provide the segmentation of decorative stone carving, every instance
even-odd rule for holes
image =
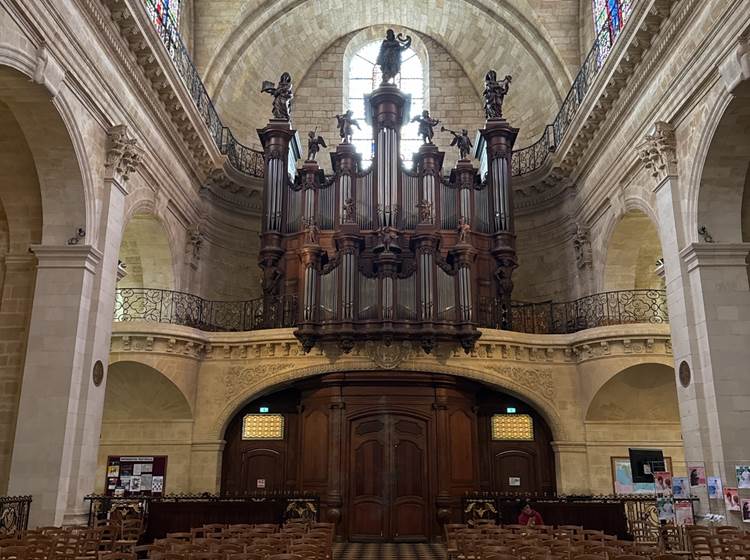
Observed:
[[[646,135],[645,141],[636,147],[637,152],[643,166],[660,182],[668,176],[677,174],[676,144],[676,140],[673,126],[667,122],[661,121],[657,121],[651,134]]]
[[[194,268],[197,268],[200,257],[200,252],[205,236],[204,236],[200,222],[199,222],[192,225],[187,231],[186,254],[186,260],[189,265]]]
[[[493,366],[489,368],[498,374],[515,382],[524,387],[528,388],[541,394],[548,399],[552,399],[555,395],[555,387],[552,373],[550,369],[544,369],[502,366]]]
[[[290,364],[262,364],[252,367],[232,366],[226,371],[224,377],[225,397],[228,401],[239,394],[243,389],[264,378],[270,377],[282,371],[290,368]]]
[[[590,238],[590,233],[589,229],[579,222],[576,226],[576,232],[573,241],[575,251],[576,261],[578,268],[581,269],[592,266],[592,252]]]
[[[389,345],[373,341],[369,341],[365,343],[365,352],[372,362],[380,369],[395,369],[406,359],[412,354],[412,345],[407,341],[402,341],[399,343],[393,343]]]
[[[108,175],[119,178],[123,181],[127,181],[131,173],[135,173],[140,164],[142,152],[141,148],[137,144],[137,140],[129,135],[127,125],[118,125],[109,129],[108,134],[106,161],[105,165]]]

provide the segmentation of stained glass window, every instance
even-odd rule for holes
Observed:
[[[360,125],[361,131],[355,127],[352,142],[362,156],[363,167],[369,167],[372,160],[374,147],[372,138],[373,134],[371,126],[365,123],[365,106],[364,95],[377,88],[381,84],[382,75],[379,68],[375,63],[379,50],[381,41],[376,41],[366,45],[354,54],[349,63],[349,72],[347,108],[352,110]],[[395,78],[395,83],[403,92],[411,95],[411,106],[409,120],[415,115],[420,114],[425,106],[425,89],[423,64],[414,49],[410,48],[402,53],[401,73]],[[413,155],[421,144],[418,134],[418,123],[411,123],[401,128],[401,155],[407,168],[411,167]]]
[[[491,417],[491,430],[492,440],[501,441],[534,441],[533,421],[530,415],[522,414],[496,414]]]
[[[173,27],[178,27],[179,25],[180,0],[147,0],[148,9],[154,19],[154,23],[158,24],[163,23],[170,19]]]
[[[280,414],[269,414],[263,413],[261,414],[248,414],[243,417],[242,432],[242,440],[284,440],[284,417]]]
[[[593,13],[594,25],[599,51],[597,57],[600,63],[604,61],[608,55],[614,42],[622,29],[630,14],[633,0],[593,0]]]

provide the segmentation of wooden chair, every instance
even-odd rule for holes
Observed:
[[[17,545],[7,546],[0,548],[0,559],[10,559],[25,560],[32,551],[32,548],[28,546],[15,544]],[[17,543],[20,541],[14,541]]]
[[[133,553],[114,552],[112,553],[104,554],[100,556],[100,560],[136,560],[136,555]]]
[[[188,553],[188,560],[224,560],[224,558],[221,554],[210,552],[205,552],[200,552]]]
[[[516,556],[504,554],[496,554],[492,553],[485,556],[484,557],[483,555],[481,560],[517,560]]]
[[[327,555],[326,550],[311,544],[303,544],[291,545],[289,549],[289,553],[299,555],[307,560],[324,560]]]
[[[283,554],[277,554],[269,556],[269,560],[304,560],[302,556],[295,554],[290,554],[287,553]]]
[[[167,533],[165,538],[186,542],[191,542],[193,537],[193,532],[175,532],[173,533]]]
[[[232,554],[227,557],[227,560],[264,560],[266,556],[261,554],[249,553],[245,553],[241,554]]]
[[[187,560],[188,556],[184,554],[180,554],[172,552],[156,552],[148,557],[151,560]]]

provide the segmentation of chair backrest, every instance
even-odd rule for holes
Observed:
[[[244,553],[242,554],[231,554],[227,556],[227,560],[264,560],[266,556],[262,554],[248,553]]]
[[[277,554],[269,556],[269,560],[303,560],[303,557],[297,554],[290,554],[287,553],[283,554]]]
[[[114,552],[115,553],[104,554],[100,556],[100,560],[136,560],[136,556],[135,553]]]

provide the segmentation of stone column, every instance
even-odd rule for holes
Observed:
[[[85,521],[88,512],[82,498],[94,490],[105,385],[102,374],[107,370],[118,266],[118,254],[122,236],[126,183],[129,174],[136,170],[141,153],[123,125],[110,129],[100,212],[99,238],[92,240],[97,245],[31,246],[38,264],[20,399],[8,492],[12,494],[31,494],[34,498],[29,526],[75,524]]]
[[[675,362],[683,441],[687,463],[705,464],[708,474],[722,476],[725,486],[736,486],[734,462],[750,459],[750,443],[744,418],[750,408],[750,388],[747,383],[747,365],[750,361],[750,346],[746,343],[750,328],[750,295],[746,259],[750,250],[750,244],[689,243],[686,234],[680,180],[677,173],[675,130],[667,122],[656,122],[652,132],[637,149],[642,162],[656,181],[655,194],[663,256],[673,353]]]
[[[225,444],[224,439],[215,441],[193,441],[191,446],[190,463],[190,475],[189,488],[192,493],[201,493],[206,492],[219,494],[221,486],[222,461]]]

